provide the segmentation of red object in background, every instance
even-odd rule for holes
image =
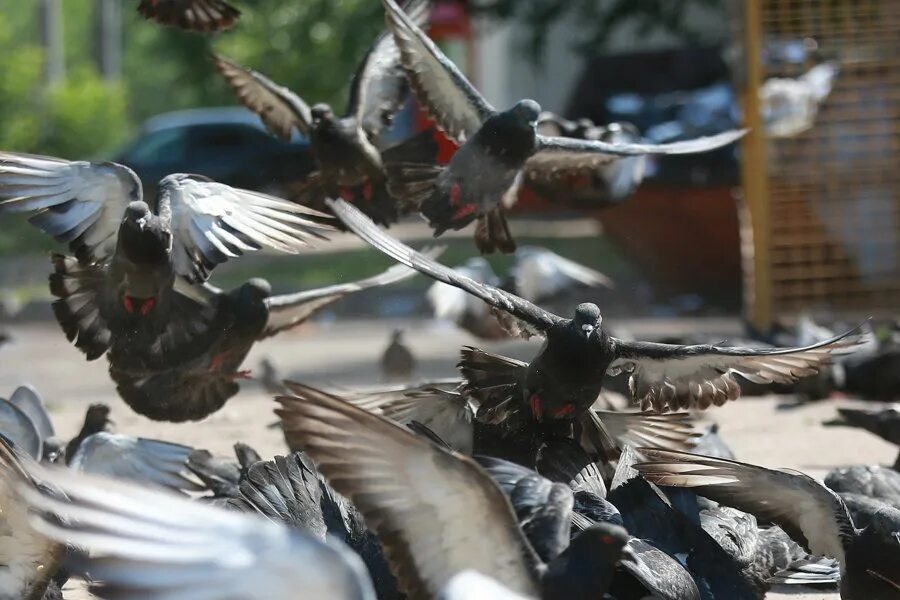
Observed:
[[[434,6],[431,13],[428,34],[439,46],[453,44],[461,44],[464,52],[465,74],[470,78],[474,78],[475,68],[473,34],[465,0],[439,0]],[[435,137],[438,143],[437,163],[446,165],[452,157],[458,146],[440,131],[435,128]],[[417,104],[415,110],[415,131],[423,131],[435,126],[433,122]]]

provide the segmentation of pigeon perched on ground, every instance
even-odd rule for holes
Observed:
[[[381,362],[381,371],[388,380],[409,380],[416,368],[416,361],[412,352],[403,340],[404,332],[398,329],[393,331],[390,343],[386,348],[382,355]]]
[[[201,419],[218,410],[240,390],[237,380],[249,378],[250,372],[239,370],[248,353],[257,342],[300,325],[321,309],[349,295],[363,290],[391,284],[412,277],[416,272],[396,264],[380,274],[357,281],[318,288],[293,294],[270,296],[271,288],[264,279],[252,279],[228,294],[207,284],[198,290],[203,296],[203,304],[212,308],[209,332],[181,350],[182,360],[180,364],[160,368],[150,365],[111,360],[110,375],[116,384],[118,393],[133,410],[152,419],[178,422]]]
[[[110,351],[110,359],[119,369],[134,364],[161,367],[180,363],[184,358],[181,350],[198,336],[209,335],[210,320],[215,311],[194,293],[217,264],[264,247],[294,253],[333,228],[317,221],[323,214],[264,194],[231,188],[197,175],[173,174],[162,179],[155,200],[144,201],[140,182],[132,170],[116,163],[93,163],[2,152],[0,156],[0,213],[31,213],[30,223],[69,246],[75,257],[54,254],[50,290],[57,299],[53,304],[54,314],[69,339],[92,361]]]
[[[533,193],[546,202],[582,210],[601,209],[620,204],[631,195],[643,179],[646,167],[646,156],[633,156],[619,158],[599,167],[587,166],[581,169],[575,168],[559,171],[540,168],[532,169],[526,161],[521,193]],[[539,116],[536,127],[539,135],[550,137],[566,137],[583,140],[592,140],[615,144],[640,143],[642,139],[636,127],[630,123],[611,123],[605,126],[597,126],[587,118],[573,122],[562,118],[552,113],[544,112]]]
[[[829,426],[842,425],[864,429],[899,447],[900,447],[900,405],[892,405],[879,410],[870,410],[847,408],[837,408],[840,418],[824,423]],[[895,470],[900,471],[900,454],[899,452],[894,465]]]
[[[353,203],[382,225],[390,225],[401,215],[419,207],[401,205],[388,193],[382,158],[426,163],[436,159],[437,145],[432,132],[426,131],[393,148],[383,148],[380,135],[389,128],[396,112],[406,100],[409,88],[399,64],[399,53],[391,35],[382,33],[365,56],[354,77],[344,116],[337,117],[327,104],[316,104],[310,108],[300,97],[257,72],[249,70],[221,57],[215,59],[216,67],[239,99],[246,107],[259,115],[271,133],[286,140],[295,130],[309,138],[318,169],[310,175],[295,198],[299,203],[322,209],[324,197],[342,197]],[[427,19],[430,6],[429,0],[414,0],[409,7],[415,20],[423,24]]]
[[[437,280],[460,288],[488,303],[507,327],[525,337],[537,335],[547,340],[530,364],[471,348],[464,348],[460,369],[467,381],[466,392],[480,400],[479,419],[492,423],[500,423],[512,417],[537,421],[572,420],[583,414],[597,399],[606,374],[628,373],[632,400],[657,411],[693,408],[703,409],[740,397],[740,388],[733,376],[737,374],[756,382],[787,382],[815,372],[836,353],[851,351],[857,340],[848,333],[805,348],[758,349],[725,347],[710,345],[684,346],[620,340],[605,333],[599,307],[590,303],[579,304],[569,319],[550,313],[519,297],[491,286],[474,281],[411,249],[386,233],[345,201],[331,202],[334,213],[355,233],[371,245],[392,258]]]
[[[612,281],[600,272],[565,258],[545,248],[534,246],[522,246],[516,250],[514,261],[502,282],[483,257],[473,257],[460,266],[453,268],[457,272],[478,282],[502,288],[531,302],[539,304],[568,294],[581,287],[613,287]],[[461,289],[437,281],[425,293],[437,319],[450,320],[477,337],[484,339],[501,339],[510,336],[498,323],[485,303]]]
[[[460,146],[446,167],[407,163],[386,159],[390,192],[418,208],[430,223],[436,236],[449,229],[460,229],[477,220],[475,239],[481,253],[514,251],[515,245],[506,222],[505,211],[514,204],[523,180],[523,170],[528,168],[536,178],[540,172],[564,178],[569,173],[601,168],[621,156],[638,156],[648,154],[681,154],[707,151],[731,143],[743,135],[742,131],[731,131],[712,137],[664,145],[617,143],[538,135],[534,129],[542,110],[536,101],[523,99],[508,110],[500,112],[494,109],[394,0],[382,0],[388,26],[400,51],[401,63],[421,105],[441,130]]]
[[[162,24],[186,30],[203,33],[217,32],[230,28],[240,16],[240,10],[221,0],[140,0],[138,11],[145,18],[150,19]]]
[[[333,396],[289,381],[288,387],[303,394],[303,399],[284,395],[276,400],[282,405],[277,410],[287,435],[304,448],[331,485],[353,503],[379,538],[401,591],[411,598],[433,597],[457,574],[470,569],[497,579],[514,592],[527,596],[546,598],[601,597],[609,582],[593,575],[577,578],[565,576],[570,567],[590,560],[597,573],[605,571],[605,564],[620,561],[623,545],[608,524],[595,525],[582,532],[576,542],[545,566],[519,527],[513,510],[500,488],[474,461]]]
[[[841,597],[848,600],[872,598],[900,598],[900,510],[885,506],[863,529],[856,528],[846,506],[838,495],[813,479],[799,472],[774,470],[739,462],[665,450],[639,449],[648,461],[634,466],[646,479],[658,485],[693,488],[700,495],[754,515],[760,520],[774,522],[811,553],[836,558],[841,565]]]

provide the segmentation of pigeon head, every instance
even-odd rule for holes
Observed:
[[[127,206],[124,217],[126,221],[137,226],[140,230],[144,230],[148,225],[152,215],[148,206],[144,201],[133,201]]]
[[[98,432],[105,431],[107,427],[112,422],[109,418],[110,408],[108,405],[100,403],[90,405],[86,412],[82,431],[87,435],[91,435]]]
[[[535,100],[525,99],[516,103],[510,111],[511,115],[516,119],[517,123],[531,127],[535,126],[541,114],[541,107]]]
[[[322,103],[318,103],[311,108],[310,115],[314,125],[323,122],[330,121],[334,116],[331,108],[328,104]]]
[[[590,338],[594,331],[600,329],[602,322],[602,318],[598,305],[591,303],[582,303],[576,307],[572,323],[585,338]]]
[[[605,564],[616,564],[622,557],[623,553],[627,553],[627,546],[629,539],[629,535],[626,529],[618,525],[607,523],[599,523],[585,530],[572,541],[572,546],[580,553],[595,557]]]
[[[272,291],[270,283],[266,279],[260,278],[252,278],[246,282],[241,286],[240,293],[241,297],[248,300],[260,301],[266,299],[271,295]]]
[[[401,329],[395,329],[392,333],[392,342],[397,343],[398,343],[402,342],[404,334],[404,331]]]

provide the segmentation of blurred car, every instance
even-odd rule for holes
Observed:
[[[315,166],[308,140],[298,135],[285,143],[269,134],[258,117],[244,108],[224,107],[185,110],[158,115],[146,121],[135,139],[111,159],[133,169],[141,179],[147,198],[155,195],[157,183],[166,175],[177,172],[199,174],[229,185],[283,196],[288,186],[304,179]]]

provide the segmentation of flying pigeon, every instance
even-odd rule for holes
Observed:
[[[785,138],[794,137],[810,129],[814,124],[819,107],[830,94],[839,70],[838,64],[834,62],[825,62],[815,66],[797,78],[771,78],[765,81],[759,92],[760,111],[764,124],[766,134],[775,138]]]
[[[342,197],[358,206],[379,223],[387,226],[415,207],[402,206],[388,193],[382,158],[426,162],[435,160],[437,148],[432,132],[426,130],[393,148],[381,149],[380,135],[389,128],[396,112],[407,99],[409,87],[399,63],[399,52],[390,34],[382,33],[367,53],[354,76],[346,109],[342,116],[336,116],[329,105],[321,103],[310,106],[292,91],[275,83],[260,73],[242,67],[222,57],[215,57],[215,65],[242,104],[259,115],[271,133],[284,140],[289,139],[295,130],[309,138],[318,169],[312,173],[296,195],[297,202],[321,209],[325,197]],[[415,0],[410,7],[412,18],[422,24],[428,19],[429,0]]]
[[[536,553],[519,526],[511,504],[493,480],[474,461],[332,395],[288,381],[285,385],[303,398],[288,395],[275,398],[282,405],[276,409],[287,435],[305,450],[334,489],[348,498],[362,514],[367,525],[378,535],[401,592],[414,600],[435,597],[457,574],[470,570],[498,579],[513,592],[526,596],[550,599],[602,597],[609,582],[597,577],[571,578],[564,575],[570,567],[590,561],[597,569],[620,560],[624,545],[607,524],[599,524],[584,531],[575,542],[547,565]]]
[[[162,366],[180,359],[177,352],[166,352],[199,336],[207,334],[212,311],[185,291],[204,283],[217,264],[266,247],[293,254],[334,228],[315,219],[328,218],[317,212],[264,194],[232,188],[197,175],[175,174],[163,178],[154,201],[144,201],[140,181],[129,168],[115,163],[96,163],[0,152],[0,213],[31,213],[30,223],[67,245],[75,257],[54,254],[50,290],[58,300],[53,303],[54,312],[67,337],[92,361],[109,351],[127,360]]]
[[[389,235],[345,201],[331,201],[332,211],[357,235],[384,254],[438,281],[458,287],[488,303],[506,326],[524,337],[542,336],[546,342],[530,365],[474,349],[465,350],[460,368],[468,382],[466,390],[480,400],[479,417],[496,423],[513,416],[530,418],[539,422],[577,418],[596,401],[606,374],[628,373],[632,400],[647,408],[663,411],[674,409],[707,408],[739,397],[741,391],[734,375],[763,383],[792,381],[815,372],[836,353],[851,351],[858,341],[850,332],[807,347],[764,349],[704,345],[686,346],[621,340],[605,333],[600,309],[593,303],[579,303],[570,319],[549,312],[515,295],[468,278],[410,248]]]
[[[808,476],[797,471],[775,470],[740,462],[665,450],[639,449],[648,461],[634,466],[646,479],[658,485],[692,488],[700,495],[754,515],[761,520],[775,523],[811,553],[836,558],[841,566],[841,597],[846,599],[863,598],[900,598],[900,510],[886,506],[863,528],[856,527],[843,501],[837,494]]]
[[[515,202],[524,177],[523,170],[551,172],[560,177],[569,172],[600,168],[623,156],[638,156],[648,154],[682,154],[708,151],[731,143],[743,135],[744,131],[730,131],[712,137],[661,145],[633,143],[616,143],[537,135],[535,128],[542,109],[534,100],[521,100],[508,110],[499,112],[486,101],[474,87],[394,0],[382,0],[388,26],[400,51],[401,64],[420,103],[441,130],[460,146],[446,167],[387,161],[390,192],[418,207],[438,236],[448,229],[460,229],[477,219],[475,239],[481,253],[512,252],[516,248],[503,213]]]
[[[138,11],[144,18],[156,21],[161,24],[195,32],[210,33],[221,31],[230,28],[240,16],[240,10],[221,0],[140,0]]]
[[[218,410],[240,390],[237,380],[249,378],[250,373],[240,368],[251,348],[259,341],[299,326],[320,310],[351,294],[367,289],[391,284],[412,277],[416,272],[398,264],[379,274],[362,280],[318,288],[298,293],[272,296],[270,286],[264,279],[252,279],[228,293],[207,284],[194,289],[210,312],[208,328],[205,333],[167,352],[174,364],[160,366],[137,361],[131,356],[114,351],[110,352],[110,376],[116,384],[118,393],[133,410],[152,419],[177,422],[201,419]],[[193,318],[206,319],[205,313],[195,311]],[[183,315],[189,321],[192,315]]]

